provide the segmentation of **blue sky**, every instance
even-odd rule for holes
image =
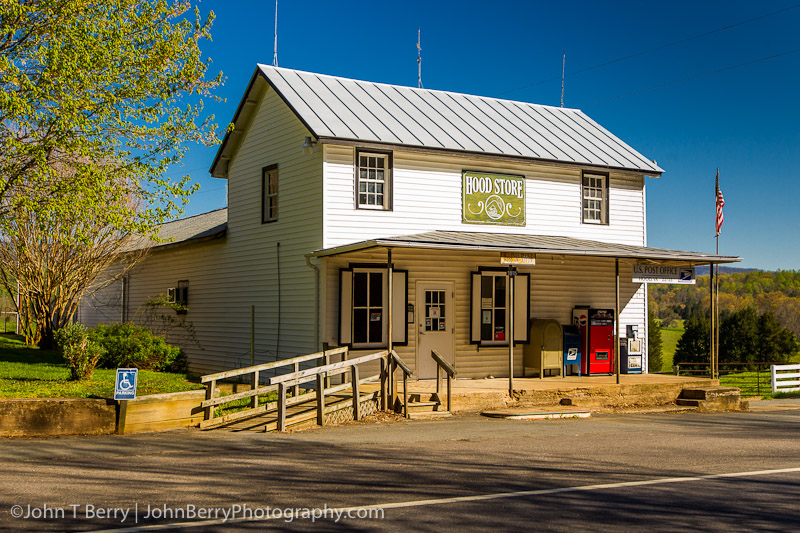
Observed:
[[[565,105],[583,111],[667,171],[658,179],[647,179],[648,241],[649,246],[714,252],[714,177],[717,166],[726,203],[719,253],[742,256],[742,266],[775,269],[800,269],[800,207],[800,123],[800,3],[782,2],[722,1],[623,2],[421,1],[382,2],[378,1],[303,2],[284,0],[279,3],[279,66],[372,81],[417,86],[416,29],[422,27],[423,83],[425,87],[559,106],[562,51],[567,50]],[[272,64],[274,5],[271,1],[206,0],[199,5],[203,12],[214,11],[213,42],[202,43],[204,52],[213,60],[212,73],[222,70],[228,81],[218,92],[227,101],[206,105],[223,127],[230,121],[257,62]],[[192,147],[182,167],[167,174],[189,173],[201,186],[185,212],[190,215],[225,206],[225,182],[207,176],[216,148]],[[632,55],[636,57],[580,72],[576,72]]]

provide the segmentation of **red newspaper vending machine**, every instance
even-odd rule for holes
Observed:
[[[614,309],[589,309],[586,341],[587,345],[586,358],[588,375],[597,374],[610,374],[614,372],[614,359],[615,355],[614,342]]]

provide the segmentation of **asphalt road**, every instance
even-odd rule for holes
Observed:
[[[588,419],[543,421],[507,421],[464,415],[441,421],[413,421],[388,424],[353,424],[284,435],[186,431],[147,435],[13,440],[0,440],[0,528],[11,531],[132,529],[150,531],[171,523],[170,530],[201,531],[279,530],[292,531],[435,531],[634,530],[800,530],[800,410],[747,413],[604,415]],[[337,521],[331,509],[378,506],[384,511],[363,509]],[[327,510],[324,518],[303,517],[313,508]],[[358,518],[358,513],[373,513],[372,518]]]

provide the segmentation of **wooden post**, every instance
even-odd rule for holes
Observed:
[[[127,414],[127,409],[129,400],[119,400],[119,413],[117,429],[117,434],[122,435],[124,434],[125,430]]]
[[[396,370],[397,366],[395,361],[390,357],[390,384],[391,388],[390,397],[390,409],[394,410],[397,401],[398,395],[397,391]]]
[[[316,378],[317,394],[317,424],[323,427],[324,423],[325,395],[325,385],[326,377],[323,376],[323,374],[317,374]]]
[[[380,400],[381,404],[381,410],[385,411],[388,410],[388,392],[387,388],[388,380],[388,373],[387,362],[386,358],[380,358],[380,372],[381,376],[380,380],[381,384],[381,396]]]
[[[256,390],[259,386],[259,371],[257,370],[252,373],[251,378],[251,390]],[[258,407],[258,397],[259,396],[255,395],[251,397],[251,408],[255,408]]]
[[[353,414],[354,420],[358,421],[361,418],[360,413],[360,402],[359,379],[359,372],[358,368],[355,364],[351,369],[352,388],[353,398]]]
[[[393,275],[392,252],[391,248],[387,248],[387,269],[388,299],[387,303],[388,307],[388,332],[387,349],[390,353],[393,349],[392,345],[393,325],[392,323],[393,309]]]
[[[404,417],[409,419],[408,406],[408,393],[407,378],[408,376],[404,370],[403,373],[403,403]]]
[[[330,355],[328,352],[324,352],[323,359],[323,365],[327,365],[330,364]],[[330,379],[326,374],[324,382],[326,388],[330,386]]]
[[[206,390],[205,399],[210,400],[214,398],[215,391],[216,387],[216,380],[212,380],[206,384]],[[213,417],[214,406],[210,406],[205,408],[204,416],[204,420],[211,420]]]
[[[292,388],[292,392],[294,398],[295,397],[299,396],[299,384],[295,384]],[[293,372],[299,372],[300,370],[300,364],[298,363],[294,363],[293,366]]]
[[[513,398],[513,383],[514,355],[514,287],[515,283],[514,282],[516,273],[510,265],[508,271],[509,308],[509,318],[506,330],[508,335],[509,347],[509,396]],[[540,374],[543,374],[543,370],[541,370]]]
[[[447,379],[447,408],[448,412],[452,412],[451,402],[452,386],[452,377],[448,372]]]
[[[287,389],[285,383],[278,383],[278,404],[277,423],[277,427],[278,431],[282,432],[286,431],[286,399]]]
[[[620,293],[619,270],[619,258],[615,258],[615,314],[613,324],[614,322],[614,343],[613,348],[615,356],[615,365],[616,383],[620,385],[620,348],[619,344],[620,306]]]

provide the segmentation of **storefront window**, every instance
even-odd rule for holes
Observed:
[[[353,343],[379,343],[383,341],[383,272],[355,272],[353,276]]]
[[[505,341],[507,304],[506,291],[506,276],[483,275],[481,281],[481,341]]]

